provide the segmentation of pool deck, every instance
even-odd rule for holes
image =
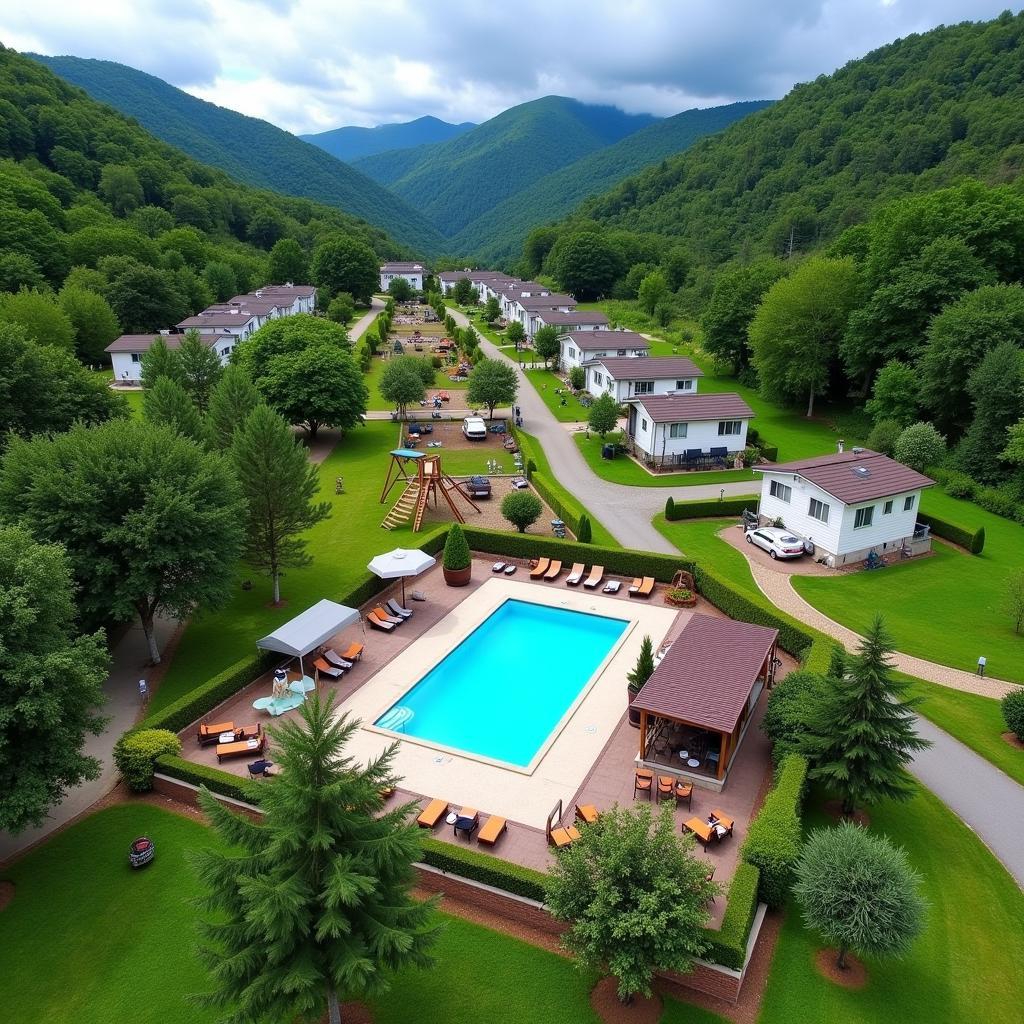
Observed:
[[[631,805],[639,733],[626,720],[625,672],[634,666],[643,634],[650,633],[656,648],[679,633],[693,612],[666,607],[656,595],[648,600],[628,598],[626,585],[614,596],[565,586],[565,577],[550,583],[530,581],[525,566],[512,578],[492,576],[489,560],[475,559],[473,582],[463,589],[445,586],[439,565],[407,585],[407,591],[424,590],[428,600],[410,603],[414,618],[389,634],[355,624],[333,639],[338,650],[353,642],[365,643],[363,658],[340,682],[321,680],[320,691],[337,690],[342,710],[371,723],[507,597],[627,618],[633,623],[584,696],[570,711],[535,770],[529,774],[460,753],[406,740],[401,743],[395,769],[403,780],[394,799],[424,803],[438,796],[456,808],[472,806],[485,816],[497,813],[509,820],[509,828],[493,848],[478,847],[499,857],[540,870],[548,870],[553,855],[543,831],[547,815],[561,799],[563,807],[562,823],[572,823],[575,804],[593,804],[599,809]],[[765,702],[763,696],[722,793],[694,786],[692,810],[684,804],[672,811],[679,825],[690,816],[705,817],[715,807],[736,819],[735,835],[698,853],[715,866],[715,880],[728,881],[735,868],[747,824],[760,802],[770,767],[768,744],[758,728]],[[271,726],[280,721],[252,709],[252,701],[271,692],[270,672],[208,714],[204,720]],[[244,777],[250,756],[217,764],[215,747],[199,748],[194,725],[182,731],[183,756]],[[394,738],[366,724],[356,733],[347,751],[361,761],[378,753]],[[436,839],[463,844],[443,822],[432,832]],[[365,606],[363,612],[401,591],[398,584]],[[726,902],[719,897],[712,908],[712,923],[719,921]],[[695,609],[706,614],[723,614],[702,600]],[[786,656],[780,676],[793,667]],[[281,718],[296,718],[300,712],[294,710]]]

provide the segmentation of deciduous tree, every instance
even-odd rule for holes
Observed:
[[[281,238],[274,243],[269,255],[269,269],[270,281],[275,284],[296,283],[307,283],[309,279],[309,271],[308,262],[300,244],[294,238]]]
[[[609,293],[614,282],[623,272],[618,253],[601,232],[590,230],[563,232],[548,254],[547,262],[560,285],[581,301],[591,301]]]
[[[318,469],[309,462],[307,450],[297,442],[288,424],[277,414],[263,405],[258,405],[234,434],[231,456],[248,508],[244,557],[253,566],[266,572],[273,582],[273,604],[280,604],[280,578],[285,568],[299,568],[311,564],[304,533],[330,515],[331,503],[314,501],[320,485]]]
[[[364,242],[339,234],[321,242],[314,251],[310,267],[311,280],[324,294],[324,298],[328,300],[341,291],[350,293],[358,303],[369,304],[373,293],[379,287],[379,264],[372,250]]]
[[[430,966],[429,950],[437,934],[433,902],[413,898],[414,864],[422,855],[409,804],[384,811],[381,792],[397,783],[392,769],[397,743],[363,766],[344,751],[361,723],[335,711],[333,696],[324,702],[314,693],[301,708],[302,722],[290,721],[274,730],[275,760],[282,771],[261,793],[261,822],[229,810],[204,789],[199,800],[227,849],[196,851],[195,861],[206,896],[204,906],[216,917],[203,923],[200,954],[211,974],[215,988],[201,1002],[241,1021],[319,1020],[326,1013],[329,1024],[341,1024],[340,998],[365,998],[386,990],[395,970]]]
[[[203,271],[203,278],[217,302],[225,302],[239,292],[234,270],[230,264],[220,260],[214,260],[207,263]]]
[[[530,491],[522,490],[513,490],[504,497],[501,506],[502,516],[512,524],[521,534],[540,517],[543,510],[543,505],[539,498]]]
[[[0,294],[0,322],[21,325],[28,339],[42,345],[50,345],[74,352],[74,328],[70,319],[52,294],[23,288],[14,294]]]
[[[346,330],[339,324],[327,319],[307,314],[299,314],[275,319],[265,324],[237,347],[238,360],[248,369],[253,381],[258,382],[267,372],[272,361],[278,356],[297,353],[310,346],[322,343],[346,352],[352,347]]]
[[[346,327],[352,321],[355,311],[355,304],[352,295],[346,292],[342,292],[335,296],[330,302],[327,309],[328,318]]]
[[[93,620],[125,621],[138,614],[155,664],[161,660],[152,624],[159,613],[184,620],[200,609],[215,608],[230,599],[235,569],[241,549],[244,506],[232,468],[222,456],[208,452],[169,428],[131,420],[117,420],[95,427],[76,426],[64,434],[12,442],[0,472],[0,505],[8,519],[20,523],[42,542],[64,542],[79,589],[82,612]]]
[[[470,303],[472,294],[474,289],[470,281],[467,277],[460,277],[455,283],[452,292],[453,299],[459,305],[466,305]]]
[[[491,295],[487,300],[484,307],[485,319],[490,323],[494,323],[499,319],[501,314],[500,303],[496,296]]]
[[[400,418],[405,419],[408,406],[419,403],[425,397],[426,387],[422,376],[409,360],[416,358],[409,356],[401,356],[389,360],[384,366],[379,383],[379,389],[383,398],[394,405]]]
[[[492,418],[496,406],[510,406],[514,403],[518,388],[518,379],[515,369],[504,360],[484,358],[475,364],[469,378],[467,396],[472,405],[485,405],[488,410],[488,418]]]
[[[598,434],[602,441],[609,432],[616,429],[619,416],[619,405],[611,395],[603,393],[592,404],[588,413],[588,428]]]
[[[101,733],[104,720],[98,713],[105,700],[102,687],[110,663],[103,632],[82,636],[77,629],[73,582],[67,556],[59,543],[37,543],[26,529],[8,526],[0,529],[0,698],[0,829],[15,833],[42,823],[46,814],[74,785],[99,776],[100,762],[83,751],[85,738]]]
[[[653,314],[657,306],[669,296],[669,290],[667,280],[664,274],[659,268],[647,274],[641,281],[639,285],[637,295],[640,306],[649,315]]]
[[[513,320],[508,325],[505,332],[506,340],[514,345],[517,352],[526,338],[524,326],[517,320]],[[539,334],[546,328],[541,328]]]
[[[904,429],[896,440],[893,450],[893,457],[898,461],[920,472],[940,464],[946,453],[946,440],[931,423],[919,422]]]
[[[534,337],[533,346],[538,356],[544,359],[545,368],[549,367],[550,360],[559,358],[561,348],[559,335],[555,327],[546,325],[537,331]],[[511,332],[513,325],[510,325],[507,333]]]
[[[80,360],[88,365],[107,361],[106,347],[120,335],[120,327],[117,319],[109,304],[101,294],[80,288],[69,288],[65,286],[58,295],[59,305],[71,323],[74,331],[74,349]]]
[[[890,360],[879,371],[875,379],[871,399],[865,403],[865,411],[872,417],[876,424],[884,420],[894,421],[904,428],[917,421],[920,408],[920,378],[918,370],[911,364],[902,360]]]
[[[415,291],[407,279],[403,277],[394,277],[390,283],[388,289],[388,294],[398,302],[407,302],[415,295]]]

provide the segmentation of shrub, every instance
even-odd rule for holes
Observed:
[[[762,445],[760,448],[762,458],[769,462],[778,462],[778,447],[774,445]]]
[[[543,510],[542,502],[536,495],[527,490],[513,490],[502,499],[501,510],[503,517],[516,527],[519,533],[525,533],[526,528],[536,522]]]
[[[546,876],[542,873],[475,850],[430,838],[421,840],[423,855],[422,862],[441,871],[479,882],[510,893],[540,902],[544,902]]]
[[[744,860],[757,867],[760,873],[759,898],[772,908],[779,908],[786,902],[793,880],[795,868],[800,855],[802,838],[800,815],[808,767],[806,759],[797,754],[788,754],[780,763],[776,785],[766,798],[757,816],[751,823],[741,851]]]
[[[948,495],[955,498],[967,500],[972,500],[977,492],[978,486],[977,482],[967,474],[959,471],[949,471],[945,476],[943,488]]]
[[[450,570],[459,570],[467,568],[471,564],[470,549],[465,534],[461,526],[456,523],[449,528],[444,548],[443,567]]]
[[[123,735],[116,743],[113,752],[115,765],[129,788],[135,792],[151,791],[156,759],[164,754],[179,754],[182,748],[181,743],[174,733],[164,729],[141,729]]]
[[[924,472],[926,468],[940,463],[946,453],[946,439],[931,423],[919,422],[908,427],[900,434],[894,445],[893,455],[896,460],[920,472]]]
[[[719,930],[706,929],[705,936],[711,946],[705,956],[709,961],[734,970],[741,970],[745,962],[747,942],[757,907],[760,873],[754,865],[745,862],[739,864],[731,881],[726,896],[727,904]]]
[[[980,554],[984,547],[985,541],[985,532],[984,527],[973,530],[951,523],[935,515],[923,513],[919,513],[917,518],[919,522],[930,526],[932,533],[964,548],[974,554]]]
[[[584,514],[580,516],[577,532],[577,539],[579,543],[591,543],[592,539],[592,525],[588,516]]]
[[[674,512],[675,506],[674,500],[671,495],[666,499],[665,512],[665,517],[667,521],[675,521],[675,516]]]
[[[758,500],[757,496],[678,502],[673,502],[670,515],[669,500],[666,504],[665,516],[671,521],[700,518],[735,517],[748,509],[753,510]]]
[[[803,668],[790,673],[772,689],[769,695],[761,725],[761,729],[772,742],[772,758],[779,764],[788,755],[799,752],[799,742],[806,729],[809,717],[815,713],[826,691],[827,683],[821,674]]]
[[[880,452],[886,455],[892,456],[897,442],[904,429],[898,421],[891,419],[883,419],[876,423],[870,432],[867,439],[867,448]]]
[[[574,390],[578,391],[584,389],[586,378],[586,372],[581,366],[573,366],[570,370],[568,375],[569,383]]]
[[[1002,698],[1001,705],[1003,717],[1008,728],[1020,741],[1024,742],[1024,685],[1010,691]]]
[[[259,792],[257,787],[247,780],[223,771],[221,769],[192,762],[172,754],[168,754],[157,759],[156,768],[160,773],[195,786],[204,786],[212,792],[237,800],[258,805]]]

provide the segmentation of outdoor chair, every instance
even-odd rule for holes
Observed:
[[[716,819],[718,824],[725,829],[727,835],[732,835],[734,830],[734,820],[718,809],[714,809],[709,813]]]
[[[477,836],[477,840],[479,844],[493,846],[503,833],[507,831],[508,825],[506,818],[495,815],[491,815],[480,829]]]
[[[400,618],[405,619],[411,618],[413,614],[412,610],[403,607],[393,598],[386,602],[387,609],[394,615]]]
[[[405,619],[399,616],[390,615],[382,606],[375,606],[371,612],[383,621],[387,621],[396,626],[404,623]]]
[[[379,619],[373,611],[367,617],[367,621],[370,623],[371,627],[387,632],[393,631],[395,627],[392,622]]]
[[[549,568],[544,574],[543,578],[547,581],[553,581],[561,574],[562,568],[562,562],[558,560],[551,562]]]
[[[316,658],[313,662],[315,669],[321,674],[333,679],[339,679],[344,675],[345,669],[333,665],[323,658]]]
[[[639,769],[635,772],[634,787],[634,800],[638,792],[645,793],[651,798],[652,794],[654,776],[652,771],[645,769]]]
[[[659,775],[657,779],[657,792],[659,801],[666,799],[672,799],[674,795],[674,786],[675,780],[673,776],[669,776]]]
[[[541,557],[531,569],[529,578],[534,579],[543,577],[551,564],[550,559]]]
[[[653,577],[635,578],[629,589],[629,597],[649,597],[653,592],[655,585],[655,581]]]
[[[353,641],[345,651],[341,652],[340,658],[349,661],[356,661],[361,659],[364,649],[364,645]]]
[[[589,576],[583,582],[584,588],[596,588],[602,582],[604,575],[604,567],[596,565],[591,568]]]
[[[548,835],[549,842],[558,849],[564,848],[579,839],[581,835],[578,829],[574,826],[558,827],[549,830]]]
[[[675,782],[674,793],[677,803],[685,799],[688,805],[688,809],[692,809],[692,802],[693,784],[690,782],[685,782],[678,778]]]
[[[219,742],[220,735],[228,732],[234,733],[234,724],[231,720],[219,723],[199,723],[197,731],[197,740],[200,746],[207,746]]]
[[[449,807],[448,802],[438,799],[433,799],[416,819],[418,825],[424,828],[433,829],[447,812]]]
[[[584,563],[574,563],[569,575],[566,579],[566,584],[570,586],[578,586],[582,580],[585,568]]]
[[[577,805],[575,807],[575,813],[577,818],[587,824],[593,824],[597,823],[600,817],[600,813],[594,805]]]
[[[250,779],[261,779],[270,777],[274,774],[269,770],[274,764],[270,761],[262,758],[254,762],[249,763],[247,767]]]
[[[328,649],[323,652],[324,657],[330,664],[336,668],[347,670],[353,668],[354,662],[344,658],[332,649]]]

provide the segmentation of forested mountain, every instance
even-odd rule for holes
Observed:
[[[1016,179],[1024,163],[1024,16],[1005,14],[995,21],[944,27],[897,41],[812,82],[797,86],[780,102],[691,147],[687,152],[622,183],[604,195],[585,202],[574,216],[610,227],[663,234],[687,245],[699,264],[714,265],[738,256],[808,250],[866,218],[874,203],[908,193],[929,191],[968,175],[1002,182]]]
[[[422,255],[440,250],[441,238],[424,217],[401,199],[330,154],[264,121],[246,116],[192,96],[151,75],[118,63],[67,56],[54,57],[30,55],[66,80],[86,90],[94,98],[137,120],[148,131],[206,164],[222,169],[239,181],[327,204],[375,224]]]
[[[171,325],[211,303],[267,282],[309,278],[309,253],[322,242],[357,248],[364,263],[407,253],[378,229],[328,206],[238,184],[221,171],[205,166],[152,136],[131,119],[94,100],[34,61],[0,46],[0,294],[0,320],[25,326],[31,338],[75,349],[88,362],[103,361],[103,347],[120,332],[148,332]]]
[[[688,110],[656,122],[545,176],[507,199],[467,225],[447,245],[448,250],[474,255],[483,265],[499,262],[519,254],[526,236],[532,228],[564,216],[585,199],[607,189],[627,176],[686,149],[703,136],[720,131],[739,119],[770,105],[772,101],[764,100],[735,103],[712,108]]]
[[[425,116],[408,122],[379,125],[371,128],[354,126],[338,128],[320,133],[299,135],[301,139],[319,147],[341,160],[349,162],[365,157],[393,150],[410,148],[432,143],[441,142],[457,137],[478,126],[472,122],[453,124],[431,116]]]
[[[380,154],[356,162],[356,167],[413,205],[446,235],[453,235],[490,208],[548,174],[645,127],[656,119],[649,115],[629,115],[613,107],[589,105],[564,97],[550,96],[512,107],[456,139],[408,150]]]

